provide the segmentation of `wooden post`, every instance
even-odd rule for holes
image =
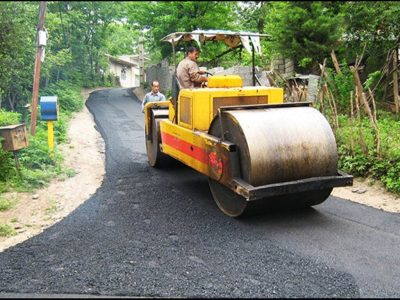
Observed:
[[[356,85],[356,89],[358,93],[358,99],[360,100],[359,103],[362,104],[363,104],[365,112],[366,112],[368,116],[371,116],[372,115],[371,110],[366,100],[364,95],[362,86],[360,78],[358,73],[358,69],[354,67],[350,67],[352,73],[355,80]]]
[[[394,51],[393,58],[393,94],[395,106],[396,115],[397,114],[399,113],[399,108],[400,104],[399,95],[398,75],[398,68],[397,70],[398,62],[398,50],[397,47]]]
[[[373,109],[373,123],[375,124],[374,127],[376,134],[375,142],[376,144],[376,149],[377,157],[380,158],[381,158],[380,149],[380,137],[378,124],[377,120],[376,105],[374,97],[372,92],[370,88],[369,87],[369,91],[371,98]]]
[[[251,44],[252,46],[252,80],[253,86],[256,86],[255,77],[255,51],[253,43]]]
[[[337,60],[337,58],[335,54],[334,50],[331,51],[331,56],[335,69],[338,74],[341,74],[341,70],[339,64]]]
[[[40,73],[41,59],[44,51],[44,47],[39,44],[39,32],[44,30],[45,17],[46,5],[46,1],[40,1],[39,8],[39,19],[37,29],[37,50],[35,58],[34,76],[33,81],[32,103],[31,108],[31,133],[34,137],[36,133],[37,110],[38,98],[40,78]]]
[[[354,148],[354,116],[353,99],[353,91],[351,91],[350,94],[350,101],[351,107],[350,105],[351,110],[350,121],[350,144],[352,156],[354,157],[355,153]]]
[[[172,39],[173,56],[174,65],[174,69],[176,73],[177,64],[176,66],[176,53],[174,39]]]
[[[355,103],[357,114],[358,127],[358,131],[359,135],[358,136],[359,144],[365,156],[368,157],[368,149],[363,140],[361,124],[361,116],[359,104],[359,99],[358,90],[356,87],[355,92]]]
[[[15,149],[13,152],[15,161],[16,169],[18,172],[20,167],[19,163],[19,160],[17,155],[17,151]]]

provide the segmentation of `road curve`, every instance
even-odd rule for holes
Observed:
[[[240,298],[293,297],[400,297],[400,215],[381,211],[345,200],[332,197],[322,204],[313,208],[298,211],[282,212],[236,220],[221,213],[212,199],[205,177],[178,163],[171,169],[152,169],[147,163],[144,139],[143,116],[138,99],[128,89],[110,89],[93,92],[87,102],[87,106],[94,116],[96,124],[106,143],[106,172],[103,183],[94,195],[63,220],[34,237],[0,253],[0,297],[47,295],[126,296],[139,297],[236,297]]]

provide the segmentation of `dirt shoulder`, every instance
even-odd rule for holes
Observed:
[[[353,186],[349,187],[345,187],[335,188],[334,189],[331,195],[359,203],[389,212],[400,213],[400,197],[392,193],[386,191],[382,184],[373,180],[369,179],[364,179],[356,178],[353,182]]]
[[[96,192],[97,188],[101,185],[105,171],[105,147],[104,142],[101,136],[94,126],[94,121],[92,116],[85,105],[82,111],[74,115],[70,122],[67,134],[68,138],[68,143],[56,147],[63,153],[65,159],[64,168],[72,169],[75,173],[74,177],[60,178],[51,182],[47,187],[37,190],[33,193],[20,193],[15,192],[2,194],[1,197],[17,202],[16,206],[7,211],[0,212],[0,224],[7,224],[11,226],[16,230],[17,234],[10,237],[0,237],[0,252],[31,237],[40,233],[45,229],[61,220]],[[81,94],[86,101],[93,89],[84,89]]]
[[[17,205],[10,210],[0,213],[0,224],[8,224],[14,227],[17,233],[14,237],[0,237],[0,252],[29,238],[40,233],[48,227],[58,222],[93,195],[101,184],[105,173],[105,146],[101,135],[95,130],[93,117],[86,107],[71,119],[68,131],[68,142],[58,147],[65,157],[64,167],[74,170],[76,175],[72,177],[58,179],[51,182],[48,186],[33,193],[12,193],[2,194],[2,198],[13,199],[17,200]],[[381,185],[370,180],[354,179],[354,186],[337,188],[333,190],[331,195],[356,202],[383,210],[396,213],[400,213],[400,198],[393,194],[386,192]],[[145,94],[142,89],[135,89],[134,92],[141,100]],[[82,91],[85,101],[93,90],[86,89]]]

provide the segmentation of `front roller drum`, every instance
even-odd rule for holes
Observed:
[[[311,178],[320,178],[337,175],[337,154],[335,138],[329,124],[320,112],[311,107],[275,107],[258,109],[238,110],[229,110],[229,108],[214,119],[210,127],[209,133],[237,145],[240,174],[235,174],[245,182],[254,187],[259,187],[296,181]],[[226,214],[233,217],[237,217],[248,214],[255,214],[271,210],[303,208],[319,204],[328,198],[332,190],[332,186],[322,186],[299,191],[289,190],[284,194],[277,194],[252,201],[235,192],[225,185],[210,178],[209,185],[214,199],[221,210]],[[221,132],[225,132],[223,138]]]
[[[209,178],[208,180],[210,189],[213,197],[220,210],[227,215],[231,217],[238,217],[262,214],[269,212],[280,210],[300,209],[305,208],[319,204],[326,200],[329,196],[333,188],[328,188],[321,190],[317,190],[284,195],[274,196],[253,201],[246,201],[246,199],[213,179]]]

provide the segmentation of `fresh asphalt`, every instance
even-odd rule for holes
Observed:
[[[179,163],[168,169],[155,169],[148,166],[144,138],[144,121],[139,101],[128,89],[110,89],[93,92],[86,104],[94,116],[96,124],[106,143],[106,174],[103,182],[95,194],[63,220],[34,237],[0,253],[0,297],[74,297],[117,296],[144,297],[232,297],[236,298],[359,297],[400,297],[400,216],[334,197],[313,208],[303,210],[282,212],[241,219],[230,218],[220,212],[210,193],[206,177]]]

